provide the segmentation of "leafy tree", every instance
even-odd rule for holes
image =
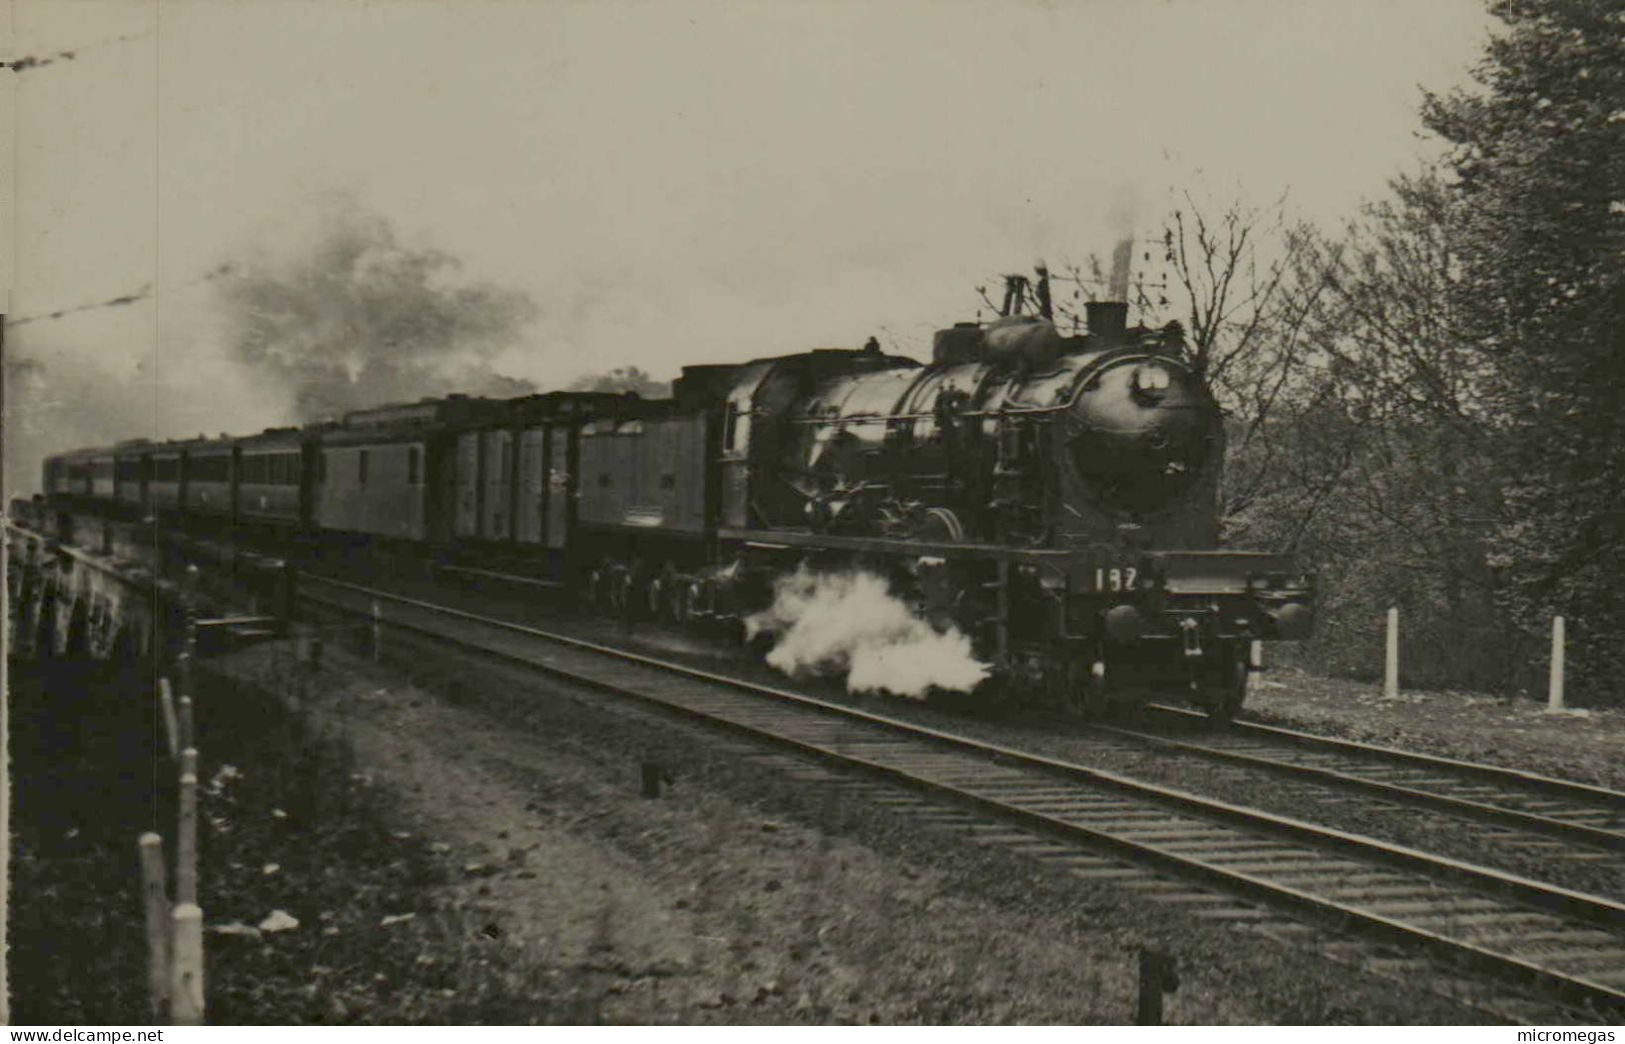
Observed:
[[[1239,545],[1293,550],[1321,575],[1321,629],[1309,656],[1317,666],[1354,674],[1380,663],[1382,611],[1394,604],[1407,611],[1407,674],[1414,683],[1504,687],[1513,661],[1504,623],[1493,611],[1490,578],[1484,564],[1486,531],[1501,473],[1485,439],[1490,419],[1483,405],[1484,370],[1454,311],[1457,264],[1450,244],[1450,191],[1434,171],[1392,180],[1389,196],[1369,203],[1337,233],[1302,231],[1281,296],[1303,310],[1294,323],[1265,330],[1271,339],[1290,335],[1296,368],[1254,437],[1231,456],[1227,481],[1233,538]],[[1284,347],[1265,344],[1254,354],[1262,360],[1290,357]]]
[[[1453,292],[1462,327],[1491,367],[1485,402],[1496,420],[1496,449],[1508,473],[1490,551],[1502,604],[1527,630],[1543,629],[1546,616],[1557,611],[1573,619],[1577,673],[1595,683],[1625,681],[1625,399],[1625,11],[1616,0],[1495,0],[1489,9],[1504,23],[1476,73],[1479,89],[1426,98],[1424,123],[1453,145],[1450,236],[1461,271]]]

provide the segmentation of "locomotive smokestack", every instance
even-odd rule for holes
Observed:
[[[1085,304],[1088,331],[1091,336],[1100,338],[1104,341],[1113,342],[1121,340],[1125,334],[1128,306],[1124,301],[1092,301]]]
[[[1108,289],[1109,299],[1115,301],[1126,301],[1128,297],[1133,242],[1132,238],[1124,238],[1116,243],[1113,250],[1111,269]]]

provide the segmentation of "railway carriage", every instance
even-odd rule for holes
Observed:
[[[181,507],[189,517],[230,521],[235,515],[235,486],[234,461],[236,440],[223,436],[219,438],[194,442],[184,451],[183,468],[184,481],[180,497]]]
[[[604,394],[555,392],[515,400],[513,420],[518,448],[514,476],[512,540],[519,549],[539,551],[550,565],[548,572],[562,575],[562,562],[576,525],[576,477],[579,457],[579,436],[585,418],[613,412],[625,397]]]
[[[317,451],[316,434],[290,427],[266,430],[260,434],[236,440],[234,448],[235,501],[237,521],[252,525],[267,525],[283,529],[308,526],[311,520],[306,510],[311,497]]]
[[[309,512],[316,529],[410,542],[445,542],[451,534],[447,507],[455,490],[456,472],[453,456],[459,431],[492,415],[501,405],[494,401],[457,396],[353,412],[321,436],[310,466],[313,470]]]
[[[568,579],[569,559],[577,538],[584,487],[580,480],[583,432],[592,425],[608,422],[637,410],[641,404],[636,396],[596,392],[552,392],[514,400],[509,424],[510,468],[498,471],[500,478],[486,487],[495,492],[508,512],[509,552],[540,565],[543,575],[560,581]]]
[[[717,489],[713,475],[716,444],[715,426],[710,411],[684,408],[678,401],[639,403],[637,409],[593,420],[580,428],[578,526],[573,542],[573,555],[587,570],[584,583],[588,597],[603,605],[623,608],[635,597],[650,615],[671,617],[680,571],[704,568],[714,547]]]

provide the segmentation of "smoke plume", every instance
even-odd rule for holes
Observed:
[[[458,260],[445,252],[401,245],[387,219],[365,210],[346,196],[325,203],[321,230],[314,243],[293,255],[234,264],[228,277],[218,283],[231,353],[241,364],[280,385],[292,398],[295,417],[304,422],[328,419],[357,408],[459,392],[500,397],[521,395],[536,390],[529,382],[504,376],[492,369],[493,356],[516,342],[522,329],[534,316],[534,305],[523,292],[490,284],[458,282]]]
[[[973,657],[970,640],[955,628],[941,633],[913,614],[910,607],[891,593],[884,579],[865,572],[817,573],[802,569],[777,581],[773,606],[745,620],[748,634],[771,633],[776,640],[766,662],[790,676],[844,674],[848,692],[884,691],[921,699],[932,689],[968,692],[989,675],[989,667]]]
[[[669,398],[672,392],[670,382],[657,381],[639,366],[616,367],[605,373],[580,377],[571,383],[567,390],[576,391],[621,393],[632,392],[646,399]]]

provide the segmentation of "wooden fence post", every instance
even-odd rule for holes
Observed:
[[[1548,703],[1548,712],[1560,712],[1564,710],[1566,621],[1562,615],[1553,616],[1552,625]]]
[[[166,1017],[172,972],[170,945],[171,918],[166,888],[161,836],[149,832],[141,835],[138,844],[142,879],[148,959],[150,1015],[155,1022],[162,1023]]]
[[[1399,609],[1390,607],[1387,614],[1386,659],[1384,693],[1388,698],[1398,698],[1399,690]]]
[[[1141,951],[1139,969],[1139,986],[1136,1025],[1161,1025],[1163,1018],[1163,999],[1165,994],[1176,991],[1180,983],[1172,955],[1150,949]]]
[[[180,904],[197,903],[197,751],[191,747],[182,751],[179,796],[179,812],[176,859],[176,901]]]
[[[202,1025],[204,1021],[203,913],[195,903],[183,901],[175,907],[173,914],[173,956],[170,994],[171,1022],[175,1025]]]

